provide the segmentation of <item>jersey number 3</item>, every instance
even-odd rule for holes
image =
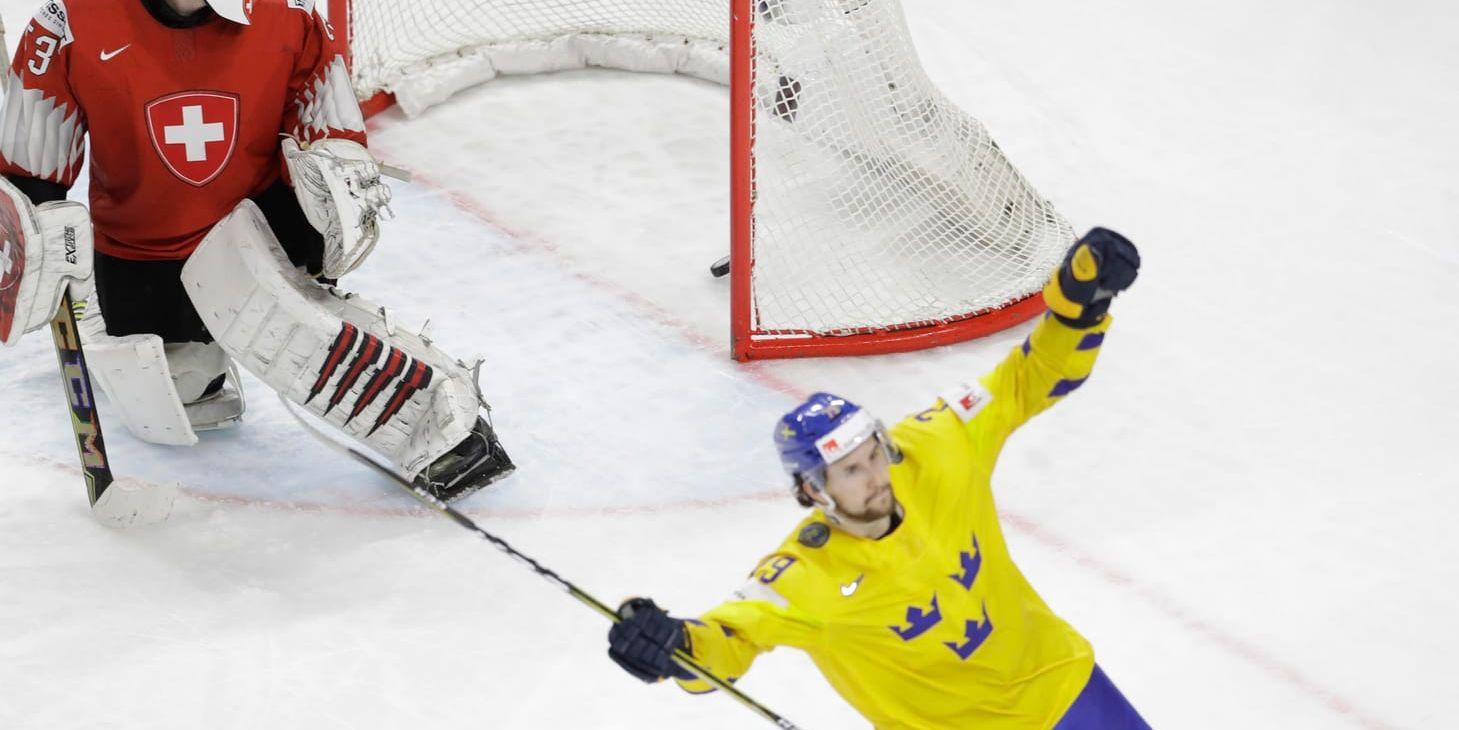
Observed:
[[[58,42],[55,38],[47,36],[38,36],[35,40],[35,57],[29,61],[28,67],[31,72],[37,75],[43,75],[49,68],[52,58],[58,47]]]

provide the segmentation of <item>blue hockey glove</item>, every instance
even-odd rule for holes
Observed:
[[[1064,261],[1051,277],[1043,292],[1045,303],[1060,321],[1072,327],[1081,328],[1093,326],[1103,319],[1115,294],[1128,288],[1137,276],[1141,258],[1134,244],[1116,232],[1098,227],[1091,230],[1070,249]]]
[[[689,642],[682,620],[672,618],[649,598],[633,598],[623,603],[616,611],[622,620],[609,629],[609,657],[626,671],[644,682],[653,683],[671,677],[692,679],[694,675],[675,664],[671,656],[676,649],[689,650]]]

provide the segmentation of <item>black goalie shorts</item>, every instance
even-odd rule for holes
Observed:
[[[96,297],[109,335],[118,337],[136,334],[156,334],[165,342],[212,342],[213,338],[197,314],[180,279],[185,260],[167,261],[136,261],[117,258],[97,252],[95,256]],[[279,181],[253,199],[259,206],[292,262],[316,274],[322,269],[323,237],[308,223],[290,187]]]

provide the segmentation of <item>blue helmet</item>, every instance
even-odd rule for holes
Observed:
[[[796,491],[799,496],[798,484],[800,480],[807,480],[817,489],[824,488],[826,467],[848,454],[870,438],[876,437],[887,450],[891,461],[899,461],[899,457],[881,423],[856,404],[830,393],[818,392],[783,416],[775,426],[774,439],[785,471],[797,479]]]

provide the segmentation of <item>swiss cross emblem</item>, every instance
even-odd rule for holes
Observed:
[[[211,91],[189,91],[166,96],[148,103],[145,110],[149,134],[155,149],[173,175],[195,186],[204,186],[220,174],[230,159],[236,145],[239,114],[239,99],[236,95]]]

